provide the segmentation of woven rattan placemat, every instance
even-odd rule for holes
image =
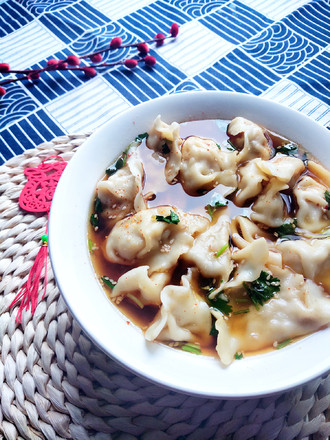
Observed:
[[[90,341],[70,314],[57,288],[49,265],[46,298],[39,302],[34,317],[29,311],[23,314],[22,324],[15,323],[17,308],[9,310],[9,305],[25,281],[40,247],[40,237],[44,233],[47,217],[28,214],[20,210],[18,203],[19,195],[25,183],[24,171],[26,167],[39,165],[44,158],[53,155],[61,155],[67,162],[88,135],[72,135],[57,138],[10,160],[0,168],[0,345],[1,352],[0,367],[0,433],[7,439],[69,439],[86,440],[125,439],[162,440],[175,439],[204,440],[208,439],[257,440],[282,440],[301,439],[324,440],[330,436],[330,375],[316,379],[309,383],[282,394],[261,399],[243,400],[221,400],[200,398],[170,391],[151,383],[127,371],[103,353]]]

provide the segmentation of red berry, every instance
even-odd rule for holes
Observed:
[[[137,60],[133,59],[128,59],[124,61],[124,64],[127,68],[132,69],[136,67],[138,63]]]
[[[90,56],[90,60],[94,63],[96,63],[101,62],[103,58],[101,53],[98,53]]]
[[[69,55],[66,60],[69,65],[74,66],[78,66],[80,63],[80,58],[74,55]]]
[[[94,77],[97,73],[95,69],[91,67],[84,67],[83,69],[84,73],[87,78],[90,78]]]
[[[155,35],[154,39],[157,40],[156,43],[157,46],[159,46],[163,45],[165,38],[166,38],[164,34],[160,33],[159,33]]]
[[[137,45],[137,48],[140,53],[145,54],[149,52],[149,48],[147,44],[143,42]]]
[[[116,37],[112,39],[110,43],[110,49],[116,49],[120,47],[121,47],[122,43],[122,41],[121,37]]]
[[[10,68],[9,64],[7,63],[0,63],[0,71],[1,73],[5,73],[9,72]]]
[[[0,87],[0,96],[4,96],[6,94],[6,90],[4,88]]]
[[[57,66],[57,69],[62,70],[66,69],[68,64],[62,60],[59,60],[59,62]]]
[[[145,58],[144,56],[144,61],[147,66],[151,67],[155,65],[156,63],[156,58],[152,56],[146,56]]]
[[[172,37],[176,37],[178,35],[179,31],[179,27],[177,23],[173,23],[170,29],[170,33]]]
[[[49,59],[47,62],[47,66],[54,66],[58,64],[59,62],[59,60],[53,59]]]
[[[36,80],[40,78],[40,74],[37,72],[32,72],[27,75],[28,77],[28,79]]]

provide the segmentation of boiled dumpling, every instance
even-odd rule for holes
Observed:
[[[169,125],[161,120],[160,114],[155,120],[153,125],[148,134],[146,144],[149,149],[153,150],[162,156],[166,158],[165,176],[168,183],[171,184],[175,181],[176,177],[179,172],[181,164],[181,143],[182,141],[179,135],[179,130],[180,126],[176,121]]]
[[[330,226],[330,211],[328,208],[325,198],[325,193],[327,189],[325,186],[319,183],[311,177],[305,175],[297,184],[293,191],[298,205],[298,209],[296,215],[298,227],[305,229],[311,232],[320,232],[321,230]]]
[[[319,274],[323,272],[325,273],[329,271],[330,267],[330,238],[325,239],[302,240],[287,240],[277,244],[277,248],[282,254],[283,262],[296,272],[302,274],[307,278],[314,279]]]
[[[244,205],[246,201],[251,199],[258,195],[262,192],[263,185],[261,184],[265,181],[269,180],[265,173],[258,167],[258,162],[261,159],[253,159],[240,167],[238,173],[240,178],[238,184],[238,190],[235,197],[235,203],[240,206]]]
[[[272,159],[267,161],[258,159],[257,158],[256,163],[260,171],[270,178],[275,177],[280,181],[286,183],[291,188],[299,175],[305,170],[305,166],[302,160],[298,158],[279,154],[278,154]]]
[[[212,322],[210,310],[208,306],[192,289],[190,284],[189,277],[184,275],[181,279],[182,285],[178,286],[172,285],[168,285],[161,291],[161,299],[162,305],[159,312],[156,316],[154,321],[146,331],[145,336],[147,340],[152,341],[156,339],[162,341],[181,341],[194,342],[197,336],[210,339],[209,334]]]
[[[232,333],[228,321],[219,315],[215,325],[219,332],[217,343],[217,350],[221,358],[227,365],[237,351],[253,351],[262,349],[289,339],[308,334],[319,329],[330,321],[330,297],[326,295],[322,287],[309,280],[305,281],[303,276],[293,273],[289,270],[273,267],[272,274],[280,280],[280,292],[257,310],[254,306],[250,306],[249,312],[241,316],[241,326],[246,329],[244,333],[237,335]]]
[[[125,166],[121,168],[112,175],[106,180],[99,181],[97,185],[97,195],[103,207],[101,215],[109,227],[116,222],[129,214],[146,208],[146,204],[142,194],[142,185],[144,172],[143,167],[136,148],[131,148],[128,154]]]
[[[106,241],[105,256],[111,262],[128,265],[132,265],[137,263],[149,266],[151,275],[154,272],[162,272],[170,270],[177,262],[180,256],[188,251],[193,243],[194,235],[205,230],[209,222],[207,219],[198,215],[188,214],[173,207],[167,206],[160,207],[143,210],[118,222],[110,233]],[[169,223],[165,221],[158,221],[156,216],[163,217],[170,217],[172,214],[178,217],[178,223]]]
[[[284,222],[286,217],[285,214],[285,205],[280,193],[283,190],[288,189],[288,185],[280,181],[275,178],[272,178],[267,185],[263,192],[258,198],[252,207],[253,211],[251,215],[251,219],[256,222],[261,223],[267,226],[272,227],[277,227],[281,226]]]
[[[202,275],[207,278],[220,277],[223,281],[227,281],[233,268],[233,263],[231,259],[231,252],[229,246],[229,220],[228,216],[222,215],[218,219],[215,225],[209,227],[206,231],[202,233],[195,239],[192,248],[182,257],[187,261],[197,267]],[[221,254],[217,256],[217,252],[223,250]]]
[[[241,163],[258,157],[267,161],[270,158],[272,150],[270,145],[271,141],[265,135],[266,131],[256,124],[242,117],[235,117],[230,123],[227,129],[227,133],[231,141],[234,145],[240,151],[238,155],[238,162]]]
[[[128,271],[119,278],[110,295],[110,298],[120,300],[128,294],[131,294],[138,298],[143,305],[160,305],[160,293],[166,283],[170,280],[171,274],[170,272],[164,273],[161,272],[155,273],[150,276],[148,274],[149,266],[139,266]]]
[[[236,166],[236,152],[229,152],[221,151],[217,145],[213,140],[192,136],[186,139],[182,146],[182,161],[180,171],[180,181],[185,191],[189,194],[195,195],[203,191],[208,191],[220,184],[235,189],[237,185]]]

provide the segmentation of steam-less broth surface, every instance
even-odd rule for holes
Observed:
[[[89,228],[89,247],[94,268],[109,298],[128,318],[142,329],[150,340],[157,340],[195,353],[218,355],[225,364],[231,363],[226,357],[229,350],[231,358],[240,359],[242,356],[289,343],[296,338],[320,328],[330,322],[330,280],[325,270],[310,277],[304,273],[304,262],[293,242],[313,240],[322,245],[322,240],[327,240],[328,226],[312,232],[300,227],[296,219],[301,217],[301,206],[297,201],[299,197],[299,182],[306,178],[312,179],[318,184],[327,186],[323,177],[308,169],[305,151],[293,148],[294,154],[281,155],[280,151],[283,147],[294,145],[291,141],[255,125],[254,130],[263,130],[264,136],[263,142],[270,150],[269,157],[261,159],[258,155],[238,163],[236,158],[244,151],[245,146],[239,146],[241,135],[227,134],[227,128],[231,121],[214,120],[186,122],[180,125],[179,154],[183,152],[187,141],[197,151],[192,139],[199,138],[208,155],[208,142],[211,151],[215,144],[226,160],[235,155],[235,176],[229,176],[233,182],[237,176],[235,187],[229,187],[227,175],[223,183],[216,182],[196,189],[184,180],[184,169],[182,156],[179,172],[170,183],[168,165],[171,160],[174,142],[170,135],[160,139],[162,150],[146,145],[151,136],[138,142],[136,150],[143,167],[142,175],[137,172],[141,184],[144,209],[138,210],[123,205],[125,214],[118,217],[118,203],[109,197],[110,203],[107,207],[98,186],[96,196],[101,208],[93,202],[91,216],[97,217],[97,225],[94,220]],[[115,249],[109,258],[109,238],[121,223],[124,227],[119,236],[120,246],[125,245],[125,234],[133,225],[124,219],[133,219],[135,214],[164,206],[178,216],[180,228],[182,221],[182,213],[195,214],[194,218],[203,223],[199,230],[184,238],[186,249],[170,268],[152,270],[148,262],[148,255],[119,263],[122,258]],[[150,337],[151,330],[163,319],[164,300],[153,303],[143,297],[143,287],[129,288],[113,296],[114,285],[133,269],[148,265],[148,282],[157,275],[168,277],[161,290],[166,292],[166,286],[176,286],[183,290],[184,279],[189,272],[189,288],[199,305],[205,302],[211,308],[210,317],[203,317],[212,324],[207,331],[197,331],[198,324],[188,322],[190,335],[188,340],[181,336],[172,339],[167,336],[175,333],[168,323],[160,333],[161,337]],[[327,301],[329,316],[322,316],[319,324],[307,325],[305,334],[301,331],[303,317],[295,317],[294,331],[285,339],[259,338],[260,325],[254,324],[265,315],[265,325],[272,322],[282,311],[276,309],[276,301],[287,301],[288,323],[290,318],[291,299],[286,297],[290,289],[310,291],[323,288],[322,301]],[[215,265],[229,253],[230,259],[227,280],[219,275],[205,276],[211,270],[199,267],[198,250],[191,252],[198,239],[220,223],[228,217],[228,243],[216,250],[212,250],[212,241],[205,236],[205,246],[209,248]],[[244,271],[254,271],[246,268],[247,262],[258,258],[259,253],[268,253],[260,265],[259,276],[263,272],[272,277],[262,285],[274,288],[273,294],[262,304],[255,304],[249,295],[248,290],[258,278],[242,278],[242,282],[236,283]],[[266,212],[276,198],[282,208],[284,221],[277,226],[272,218],[264,220],[258,206],[271,190],[271,183],[281,188],[265,204]],[[258,192],[242,201],[238,198],[244,193],[245,178],[242,170],[256,162],[261,178]],[[160,250],[167,257],[177,240],[175,223],[170,223],[162,238]],[[292,157],[296,159],[300,172],[292,171],[292,178],[282,177],[281,167],[288,164]],[[105,175],[103,181],[110,181],[119,171],[124,172],[130,152],[124,157],[125,164]],[[166,318],[175,322],[176,332],[181,334],[179,327],[185,321],[184,310],[183,317]],[[256,243],[260,246],[247,257],[240,259],[240,254]],[[283,162],[269,171],[269,164],[283,155]],[[281,298],[282,287],[291,275],[293,281]],[[218,308],[210,297],[214,291],[224,309]],[[219,347],[222,332],[231,349]],[[290,227],[288,236],[279,233],[283,224]],[[322,210],[322,223],[327,222],[327,207]],[[193,167],[189,164],[185,171],[188,177]],[[153,223],[157,217],[167,218],[165,214],[151,217]],[[111,280],[111,287],[104,283],[104,277]],[[259,339],[254,345],[254,331]],[[275,289],[280,282],[280,291]],[[143,224],[144,219],[136,217]],[[329,257],[322,264],[327,265]],[[307,286],[307,279],[313,279]],[[217,206],[225,201],[225,206]],[[150,256],[157,251],[151,250]],[[317,290],[317,297],[322,294]]]

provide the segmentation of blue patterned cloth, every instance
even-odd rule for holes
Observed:
[[[46,72],[33,86],[28,82],[18,82],[5,86],[7,93],[0,100],[0,163],[56,136],[68,133],[81,133],[95,129],[115,115],[137,104],[166,94],[198,89],[239,91],[266,97],[301,111],[328,128],[330,117],[330,0],[85,0],[0,0],[0,62],[9,63],[12,69],[44,67],[49,58],[65,58],[72,53],[80,56],[105,47],[113,37],[120,36],[125,44],[149,39],[159,32],[167,34],[173,22],[180,24],[180,33],[176,39],[150,51],[158,60],[154,68],[139,67],[132,71],[122,66],[110,67],[89,80],[80,72]],[[106,56],[108,62],[131,57],[136,53],[135,49],[127,48]],[[8,74],[0,75],[0,79],[8,78]]]

